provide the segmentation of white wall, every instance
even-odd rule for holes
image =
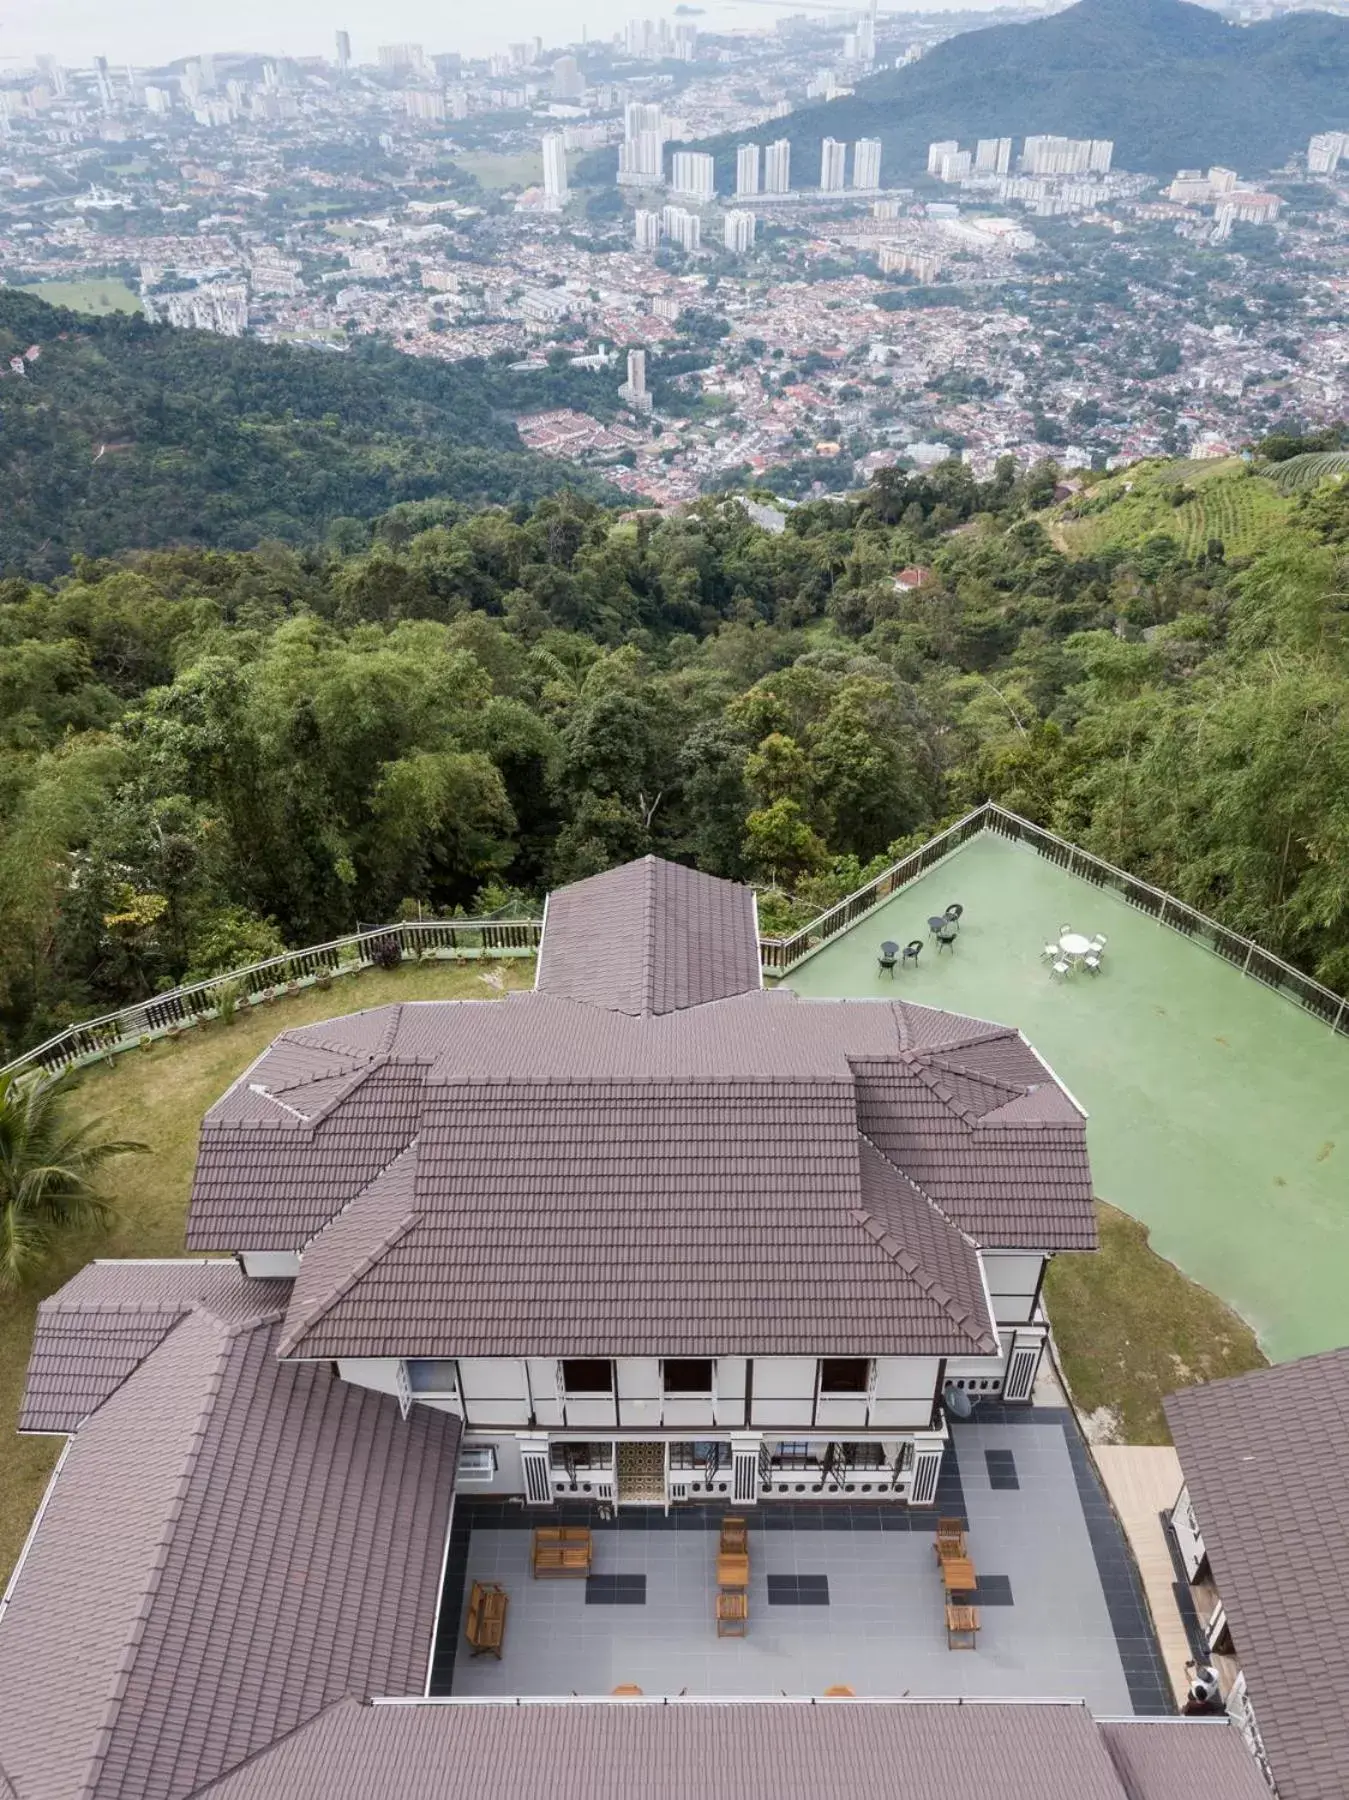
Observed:
[[[937,1358],[883,1356],[876,1359],[874,1395],[869,1423],[872,1427],[897,1426],[924,1429],[929,1427],[941,1364]]]
[[[458,1358],[461,1391],[466,1417],[471,1425],[526,1426],[530,1423],[530,1401],[524,1362],[516,1358]]]
[[[982,1261],[997,1324],[1022,1324],[1030,1322],[1033,1305],[1045,1259],[1042,1254],[992,1251],[983,1251]]]
[[[615,1373],[619,1403],[619,1422],[625,1429],[660,1427],[662,1410],[662,1378],[659,1358],[616,1358]]]
[[[812,1424],[816,1378],[816,1359],[812,1357],[757,1357],[753,1359],[751,1421],[752,1427],[777,1426],[805,1429]]]
[[[239,1258],[245,1274],[251,1278],[262,1279],[292,1279],[299,1273],[300,1257],[298,1252],[286,1251],[245,1251],[240,1253]]]

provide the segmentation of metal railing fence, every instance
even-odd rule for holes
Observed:
[[[364,929],[321,945],[290,951],[251,965],[172,990],[65,1029],[0,1068],[0,1075],[38,1068],[54,1074],[67,1067],[94,1062],[163,1036],[171,1036],[233,1008],[257,1005],[308,986],[326,986],[332,979],[375,966],[383,945],[396,942],[402,957],[431,957],[439,960],[526,957],[536,953],[541,934],[542,920],[420,920]]]
[[[366,928],[319,946],[287,952],[250,966],[163,993],[61,1031],[0,1068],[0,1075],[36,1068],[50,1072],[103,1059],[159,1037],[174,1035],[232,1007],[263,1004],[281,994],[374,966],[383,945],[396,942],[402,956],[451,959],[527,957],[536,953],[542,936],[542,920],[427,920]],[[1233,964],[1247,976],[1287,996],[1339,1033],[1349,1035],[1349,1001],[1271,952],[1161,890],[989,800],[788,937],[760,939],[764,974],[785,976],[917,878],[985,831],[1025,844],[1074,875],[1119,894],[1127,903]]]
[[[1079,877],[1114,892],[1131,905],[1240,968],[1244,974],[1288,996],[1339,1033],[1349,1034],[1349,1000],[1248,938],[1236,933],[1189,905],[989,800],[789,937],[762,940],[764,972],[784,976],[895,893],[976,836],[986,831],[1029,845],[1037,853]]]

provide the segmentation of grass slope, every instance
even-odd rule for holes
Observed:
[[[1067,1254],[1056,1257],[1047,1274],[1044,1296],[1056,1343],[1076,1406],[1087,1415],[1105,1407],[1118,1417],[1123,1442],[1163,1445],[1171,1441],[1162,1408],[1162,1397],[1182,1387],[1247,1372],[1268,1364],[1250,1328],[1215,1296],[1193,1282],[1150,1248],[1147,1228],[1111,1206],[1097,1202],[1101,1247],[1097,1254]]]
[[[111,313],[140,314],[143,308],[138,297],[122,280],[108,279],[50,281],[20,288],[20,292],[31,295],[53,306],[62,306],[78,312],[101,316]]]
[[[1269,478],[1255,473],[1237,457],[1210,461],[1139,464],[1095,485],[1060,508],[1053,522],[1053,535],[1068,555],[1084,556],[1112,547],[1135,550],[1150,538],[1161,535],[1174,539],[1189,557],[1204,554],[1211,540],[1220,540],[1228,557],[1252,555],[1287,517],[1292,505]]]
[[[104,1120],[110,1136],[148,1143],[151,1155],[126,1158],[113,1166],[104,1187],[118,1212],[109,1232],[92,1232],[72,1238],[39,1283],[17,1295],[0,1295],[0,1587],[14,1563],[63,1440],[53,1437],[17,1438],[15,1429],[37,1304],[87,1262],[96,1257],[171,1257],[184,1255],[184,1224],[200,1122],[205,1111],[279,1032],[316,1020],[393,1001],[493,997],[498,979],[507,987],[528,987],[534,977],[532,960],[463,969],[446,962],[415,965],[390,973],[371,971],[339,980],[330,991],[309,990],[238,1016],[232,1027],[207,1026],[146,1052],[130,1052],[114,1064],[87,1072],[74,1102],[82,1113]]]
[[[796,182],[814,186],[822,136],[882,138],[884,175],[893,183],[923,173],[929,141],[1043,133],[1114,140],[1116,167],[1162,174],[1217,162],[1251,173],[1279,166],[1306,143],[1310,119],[1339,118],[1349,69],[1349,20],[1311,12],[1237,29],[1204,7],[1167,0],[1082,0],[1048,19],[965,32],[938,45],[915,64],[882,72],[859,84],[855,94],[798,112],[758,133],[761,142],[784,134],[792,139]],[[719,171],[734,176],[734,139],[718,139]]]

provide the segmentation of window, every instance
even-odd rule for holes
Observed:
[[[772,1459],[773,1467],[782,1472],[803,1472],[818,1469],[819,1461],[815,1446],[805,1441],[782,1441]]]
[[[822,1358],[820,1364],[820,1395],[830,1397],[866,1397],[869,1391],[870,1377],[870,1361],[866,1358]]]
[[[571,1475],[579,1469],[611,1468],[612,1464],[612,1443],[563,1440],[552,1442],[550,1446],[550,1466],[556,1472]]]
[[[460,1482],[489,1482],[494,1478],[496,1471],[496,1451],[494,1445],[474,1445],[461,1445],[457,1466],[457,1477]]]
[[[409,1385],[413,1394],[420,1397],[458,1398],[457,1367],[453,1359],[407,1359],[405,1365]]]
[[[665,1397],[710,1397],[713,1389],[713,1365],[711,1359],[665,1359],[663,1363],[663,1383]]]
[[[731,1462],[731,1449],[729,1443],[709,1440],[698,1440],[690,1442],[671,1442],[669,1450],[669,1462],[672,1470],[685,1472],[690,1471],[705,1472],[711,1463],[716,1469],[730,1468]]]
[[[879,1470],[885,1466],[884,1448],[882,1444],[877,1442],[855,1443],[844,1443],[841,1447],[846,1465],[851,1469],[864,1469]]]
[[[612,1363],[605,1359],[565,1359],[561,1364],[565,1394],[570,1397],[610,1396],[614,1392]]]

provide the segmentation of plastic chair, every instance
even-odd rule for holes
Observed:
[[[898,950],[898,944],[888,941],[881,944],[878,959],[878,965],[880,970],[889,974],[893,978]]]
[[[953,903],[946,908],[943,916],[959,929],[959,922],[963,914],[963,905]]]
[[[1058,960],[1060,956],[1060,951],[1057,943],[1045,943],[1041,953],[1041,960],[1050,963]]]
[[[1095,934],[1090,941],[1090,945],[1092,952],[1098,955],[1103,951],[1107,944],[1108,940],[1103,934]]]
[[[1064,923],[1060,925],[1060,940],[1064,937],[1072,934],[1072,926],[1068,923]]]
[[[1068,961],[1060,957],[1050,968],[1051,979],[1057,976],[1062,979],[1067,979],[1071,972],[1071,966]]]
[[[1100,955],[1090,951],[1083,959],[1083,966],[1093,975],[1099,974],[1102,965]]]
[[[902,962],[906,965],[912,962],[916,969],[919,956],[924,946],[923,940],[912,940],[904,948],[902,955]]]

